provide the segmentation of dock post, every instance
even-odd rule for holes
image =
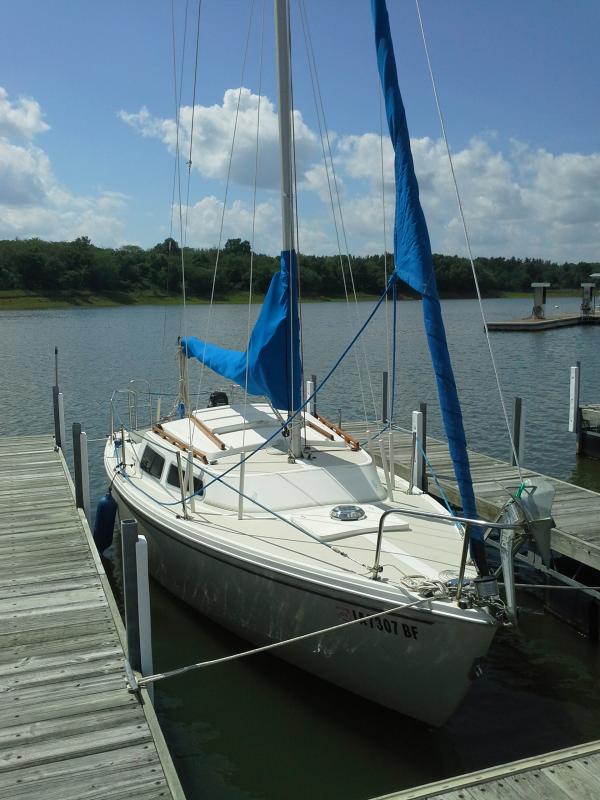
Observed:
[[[64,449],[65,437],[64,406],[63,396],[58,385],[53,385],[53,406],[54,418],[55,440],[56,448]]]
[[[388,422],[388,401],[389,391],[388,384],[389,376],[387,371],[384,371],[382,375],[382,423],[384,424]]]
[[[317,412],[317,399],[316,394],[311,404],[311,413],[316,416]],[[317,378],[316,374],[311,374],[311,380],[313,384],[313,392],[317,385]]]
[[[517,462],[521,463],[524,450],[524,424],[525,416],[521,397],[515,397],[514,404],[512,434],[514,449],[511,453],[510,462],[512,466],[516,466]]]
[[[64,400],[62,392],[58,391],[58,409],[59,431],[60,445],[61,449],[64,448],[64,444],[66,440],[65,429],[64,402]]]
[[[61,448],[62,444],[60,432],[59,401],[58,402],[59,393],[59,388],[57,384],[52,387],[53,401],[54,431],[55,443],[56,448]]]
[[[414,454],[412,459],[413,467],[412,484],[423,492],[423,468],[424,460],[421,451],[423,440],[423,414],[419,411],[412,411],[412,427],[414,447]]]
[[[428,481],[426,465],[427,439],[427,405],[424,401],[419,404],[419,411],[422,416],[422,436],[420,452],[418,453],[419,457],[422,461],[422,492],[428,492]]]
[[[152,636],[151,627],[151,615],[149,581],[148,562],[148,547],[146,538],[140,534],[135,545],[135,552],[137,579],[137,595],[140,656],[140,670],[143,677],[153,674]],[[151,701],[154,702],[153,686],[149,685],[148,690]]]
[[[313,395],[316,384],[316,382],[312,380],[306,382],[306,397],[309,398]],[[311,414],[316,415],[316,397],[314,397],[310,400],[308,409]]]
[[[87,434],[81,430],[81,423],[73,423],[72,430],[75,493],[76,507],[83,509],[89,524],[90,520],[90,503],[89,470],[87,439]]]
[[[121,521],[122,558],[123,568],[123,589],[125,612],[125,621],[127,645],[127,655],[130,666],[135,670],[141,671],[141,657],[138,600],[136,552],[136,545],[138,540],[137,527],[137,521],[133,519]]]
[[[581,431],[580,408],[579,399],[580,401],[580,362],[578,361],[575,366],[571,366],[570,375],[569,417],[568,431],[577,434],[577,446],[576,451],[578,455],[581,448]]]
[[[81,462],[82,473],[81,476],[82,482],[83,508],[87,521],[91,526],[91,510],[90,493],[89,468],[87,433],[82,430],[80,438]]]

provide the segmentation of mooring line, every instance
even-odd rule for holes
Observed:
[[[408,604],[399,605],[383,611],[364,616],[332,626],[295,637],[231,655],[207,661],[197,663],[165,672],[139,678],[136,683],[140,686],[145,686],[163,679],[177,676],[195,670],[237,660],[260,653],[270,651],[283,646],[301,641],[347,627],[361,623],[396,612],[415,607],[430,601],[434,598],[426,597]]]

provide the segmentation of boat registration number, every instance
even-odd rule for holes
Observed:
[[[417,625],[401,623],[386,616],[365,618],[371,615],[355,609],[340,608],[339,615],[343,621],[357,620],[361,620],[359,624],[370,627],[371,629],[393,635],[402,635],[406,638],[417,640],[419,637],[419,630]]]

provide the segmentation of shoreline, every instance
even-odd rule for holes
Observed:
[[[176,306],[181,304],[181,295],[158,295],[152,294],[132,295],[116,292],[109,295],[98,295],[91,293],[68,294],[64,293],[50,294],[5,290],[0,292],[0,311],[49,310],[141,306]],[[224,298],[215,299],[214,303],[220,305],[239,305],[246,304],[248,300],[246,293],[237,293]],[[531,297],[531,292],[507,292],[485,296],[484,299],[507,299]],[[314,303],[345,302],[345,297],[304,297],[303,303]],[[548,297],[576,297],[580,295],[580,291],[573,289],[548,291]],[[441,294],[441,300],[477,299],[474,295],[455,295]],[[188,305],[208,305],[210,300],[196,297],[188,297],[186,301]],[[363,301],[376,301],[380,295],[358,294],[357,299]],[[398,299],[410,301],[418,299],[414,296],[400,295]],[[258,304],[263,301],[264,295],[254,294],[254,302]]]

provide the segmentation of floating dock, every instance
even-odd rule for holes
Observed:
[[[548,290],[552,284],[543,282],[535,282],[531,284],[533,291],[533,308],[531,313],[528,317],[510,321],[488,322],[486,326],[488,331],[536,331],[580,325],[600,324],[600,310],[597,309],[594,297],[595,283],[591,282],[581,282],[582,293],[581,308],[579,314],[563,314],[546,317],[545,310]]]
[[[578,454],[594,458],[600,459],[600,404],[587,404],[579,407],[578,434],[577,450]]]
[[[146,690],[137,695],[128,692],[123,626],[84,514],[76,508],[73,487],[64,458],[51,436],[3,438],[0,442],[0,700],[2,731],[0,735],[0,797],[9,800],[73,800],[84,797],[89,800],[185,800],[184,795]]]
[[[552,512],[556,525],[551,534],[551,547],[555,552],[572,558],[595,569],[600,570],[600,494],[521,467],[522,478],[532,480],[543,478],[553,485],[556,492]],[[469,450],[469,458],[477,507],[482,518],[493,519],[517,491],[521,481],[518,468],[500,460]],[[447,444],[440,440],[428,436],[426,446],[427,457],[441,488],[451,504],[460,506],[460,497]],[[409,432],[394,430],[393,443],[396,474],[408,481],[411,461],[412,436]],[[364,423],[345,424],[346,430],[361,439],[365,439],[366,427]],[[432,475],[428,475],[428,491],[441,499],[441,492]],[[373,454],[377,458],[377,447]]]
[[[559,315],[543,318],[530,317],[509,321],[487,322],[486,324],[488,331],[537,331],[581,325],[600,324],[600,315],[587,316],[577,315]]]
[[[479,797],[488,800],[585,800],[600,797],[600,740],[590,743],[521,760],[387,795],[376,800],[474,800]]]
[[[541,478],[551,483],[556,491],[551,513],[557,525],[551,530],[551,548],[556,554],[574,560],[573,574],[579,564],[600,571],[600,494],[522,467],[521,472],[524,479],[535,480]],[[482,519],[493,520],[520,487],[521,479],[517,467],[497,459],[469,450],[469,458],[477,509]],[[581,603],[565,596],[578,594],[574,592],[549,592],[546,603],[552,611],[594,639],[600,638],[600,593],[581,586],[588,599]],[[460,507],[461,501],[452,463],[446,442],[427,436],[426,441],[427,458],[437,480],[428,472],[428,492],[441,499],[443,493],[452,505]],[[411,432],[395,430],[393,434],[394,473],[409,481],[413,441]],[[345,430],[363,441],[366,437],[366,423],[346,423]],[[553,576],[562,580],[562,575],[546,570],[550,583],[554,583]],[[376,445],[372,448],[374,459],[380,463],[379,449]],[[537,557],[531,564],[538,569],[545,570]],[[388,450],[388,432],[383,435],[384,449]]]

